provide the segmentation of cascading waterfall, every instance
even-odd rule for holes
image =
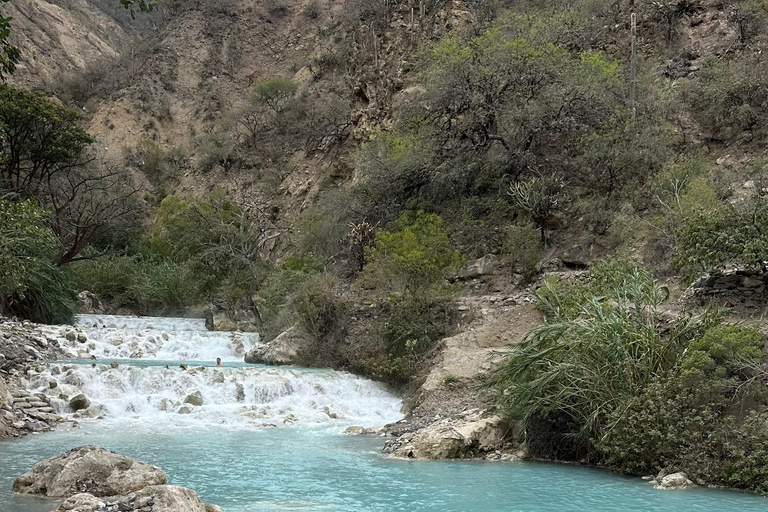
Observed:
[[[109,315],[79,315],[76,322],[77,330],[68,339],[66,329],[61,327],[50,327],[47,334],[58,337],[61,345],[69,352],[70,357],[87,359],[93,356],[99,359],[111,358],[163,360],[174,361],[214,361],[219,357],[224,361],[242,361],[244,353],[259,342],[259,333],[225,332],[206,331],[204,319],[144,317],[133,317]]]
[[[203,319],[142,318],[102,315],[81,315],[78,319],[76,332],[63,327],[48,334],[57,336],[61,345],[68,350],[74,361],[50,364],[45,372],[29,376],[29,389],[37,393],[45,393],[60,414],[77,418],[100,418],[105,421],[134,422],[161,428],[186,426],[215,425],[236,429],[294,426],[349,425],[375,426],[398,420],[401,401],[382,385],[344,372],[246,365],[241,363],[243,351],[258,343],[258,333],[206,332]],[[68,400],[82,392],[92,404],[85,410],[73,413]],[[212,364],[218,356],[227,363],[223,368]]]

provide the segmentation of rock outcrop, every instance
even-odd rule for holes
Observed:
[[[67,498],[79,493],[87,493],[97,497],[124,495],[150,486],[167,484],[167,475],[157,467],[145,464],[96,446],[82,446],[38,463],[28,472],[16,479],[13,485],[13,492],[40,495],[58,498]]]
[[[310,336],[304,333],[296,326],[295,326],[284,332],[268,343],[256,347],[249,351],[245,356],[245,363],[256,364],[287,365],[294,364],[299,350],[307,344],[311,342]]]
[[[703,305],[715,300],[732,308],[736,312],[762,310],[768,303],[768,273],[764,273],[757,270],[743,269],[732,269],[724,271],[715,271],[702,277],[693,283],[684,296],[684,300],[694,305]]]
[[[83,291],[78,294],[78,309],[80,313],[93,314],[102,314],[106,312],[101,301],[96,294],[89,291]]]
[[[403,434],[398,438],[388,442],[385,451],[397,457],[421,459],[455,459],[474,458],[491,452],[495,452],[503,446],[505,431],[498,416],[493,416],[484,418],[479,411],[462,419],[449,418],[435,422],[420,430]]]
[[[206,329],[214,331],[234,331],[257,332],[257,319],[250,304],[244,298],[234,303],[220,301],[209,304],[208,308],[205,313]]]
[[[471,279],[487,275],[491,275],[498,272],[500,265],[499,257],[493,254],[489,254],[481,258],[469,262],[458,272],[457,277],[459,279]]]

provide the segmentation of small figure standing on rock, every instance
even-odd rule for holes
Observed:
[[[220,357],[216,359],[216,366],[223,366],[223,364],[221,359]]]

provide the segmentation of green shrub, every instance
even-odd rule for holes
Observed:
[[[767,458],[768,424],[758,411],[765,407],[768,396],[759,380],[766,373],[761,364],[764,337],[757,329],[741,326],[715,326],[691,343],[687,351],[681,354],[681,364],[660,375],[638,394],[625,397],[613,411],[608,423],[611,427],[600,440],[599,447],[605,464],[620,471],[636,474],[654,474],[661,469],[687,472],[692,479],[704,479],[708,484],[723,485],[767,493],[765,465]]]
[[[217,293],[231,295],[244,295],[250,293],[254,281],[261,276],[264,266],[259,253],[260,248],[258,227],[239,206],[234,203],[220,190],[216,190],[206,198],[202,199],[173,195],[165,198],[155,212],[155,218],[149,235],[149,251],[154,258],[192,266],[208,296]]]
[[[504,253],[508,255],[510,263],[515,270],[521,274],[526,279],[531,279],[537,272],[537,266],[542,257],[543,249],[540,239],[540,231],[532,224],[516,224],[508,227],[505,233],[503,249]]]
[[[322,266],[316,261],[309,258],[288,257],[281,266],[270,271],[265,278],[258,291],[258,309],[263,326],[262,335],[265,339],[272,338],[293,325],[296,320],[297,313],[293,302],[305,283],[321,272]]]
[[[335,279],[327,275],[323,275],[306,281],[302,286],[294,302],[293,306],[297,314],[299,327],[305,332],[311,335],[318,341],[337,341],[342,338],[346,320],[346,308],[342,302],[336,298],[334,291],[336,285]]]
[[[295,95],[298,89],[298,84],[289,79],[277,77],[267,79],[256,84],[252,92],[253,101],[258,104],[262,104],[270,108],[273,112],[278,114],[283,112],[287,107],[289,102]]]
[[[387,313],[378,328],[378,333],[384,343],[384,355],[375,362],[374,375],[396,385],[404,384],[414,377],[424,361],[425,356],[433,347],[435,342],[447,335],[450,325],[450,305],[445,301],[427,296],[408,296],[390,301]]]
[[[754,194],[751,198],[734,204],[725,204],[715,209],[698,209],[684,219],[676,232],[677,244],[673,260],[678,267],[686,269],[691,276],[720,267],[728,263],[733,263],[760,269],[765,269],[765,262],[768,258],[768,237],[762,227],[768,220],[768,203],[762,194]]]
[[[660,304],[669,296],[667,288],[657,283],[649,272],[629,260],[613,259],[609,258],[591,267],[583,280],[571,281],[560,281],[555,277],[545,280],[538,292],[538,307],[548,319],[554,321],[575,319],[583,312],[583,308],[596,298],[611,300],[638,300],[644,303]]]
[[[32,200],[17,202],[1,199],[0,204],[0,312],[44,323],[71,323],[76,304],[76,297],[74,288],[66,272],[54,264],[58,251],[58,245],[52,232],[46,224],[48,214]]]
[[[72,264],[72,270],[78,289],[92,291],[114,308],[128,308],[140,314],[160,314],[180,311],[187,307],[195,305],[206,297],[206,278],[196,273],[192,265],[167,261],[155,261],[141,257],[121,256],[111,256]]]
[[[378,231],[375,246],[369,251],[368,262],[359,278],[365,287],[396,292],[409,292],[439,285],[449,272],[459,267],[463,261],[461,255],[451,245],[448,232],[439,216],[418,211],[404,213],[396,223],[392,231]]]

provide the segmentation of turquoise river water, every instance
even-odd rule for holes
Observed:
[[[243,365],[239,362],[242,339],[217,338],[189,320],[152,319],[152,323],[88,316],[80,322],[92,345],[87,350],[99,358],[96,367],[86,360],[52,363],[42,374],[29,377],[29,391],[47,394],[62,415],[71,415],[62,396],[82,392],[91,398],[93,415],[102,419],[79,419],[79,428],[61,427],[55,432],[0,442],[0,512],[50,512],[58,506],[54,501],[11,494],[12,481],[39,461],[80,445],[94,444],[163,468],[172,484],[193,488],[204,501],[220,505],[227,512],[327,511],[332,512],[611,512],[768,511],[768,499],[754,495],[704,489],[660,491],[638,478],[625,477],[598,469],[529,462],[513,463],[470,461],[411,461],[391,459],[381,454],[383,438],[344,436],[343,431],[349,425],[374,426],[400,419],[400,399],[378,384],[341,372]],[[199,393],[203,406],[186,406],[183,399],[191,393]],[[100,365],[109,356],[121,357],[118,369]],[[226,362],[224,368],[211,367],[210,359],[220,353]],[[178,367],[181,359],[197,359],[187,371]],[[141,350],[142,360],[124,358]]]

